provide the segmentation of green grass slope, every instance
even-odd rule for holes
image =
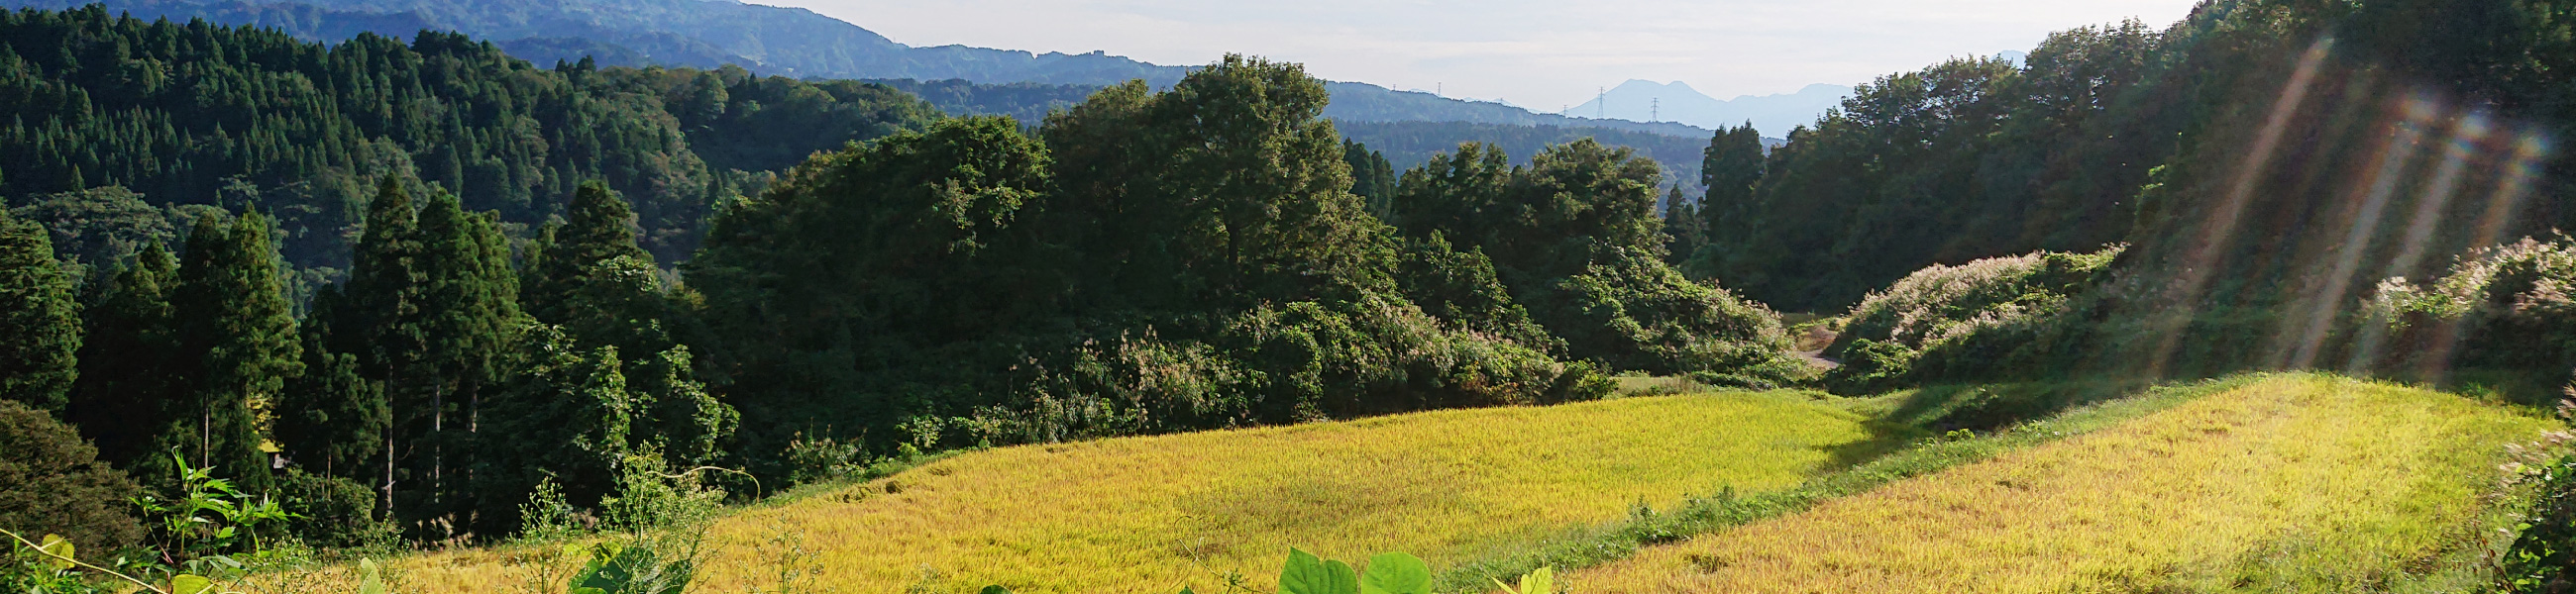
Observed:
[[[1819,504],[1809,511],[1711,533],[1567,576],[1580,592],[2077,592],[2110,591],[2378,591],[2414,582],[2460,552],[2482,547],[2505,445],[2532,440],[2555,423],[2451,395],[2339,378],[2304,375],[2265,377],[2184,402],[2132,422]]]

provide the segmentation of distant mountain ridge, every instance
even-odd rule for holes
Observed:
[[[594,57],[602,65],[716,67],[733,63],[763,74],[808,78],[959,80],[989,84],[1022,83],[1108,85],[1140,79],[1159,87],[1175,83],[1191,68],[1151,64],[1098,51],[1077,54],[1028,52],[961,46],[914,47],[898,43],[862,27],[804,9],[764,6],[725,0],[289,0],[268,3],[240,0],[2,0],[7,6],[61,9],[97,4],[142,18],[203,19],[221,24],[272,27],[307,40],[340,41],[365,32],[405,38],[421,30],[450,30],[493,41],[511,55],[540,64]],[[1713,130],[1678,122],[1650,122],[1543,114],[1495,102],[1464,101],[1416,91],[1397,91],[1365,83],[1330,82],[1334,100],[1325,115],[1347,121],[1450,121],[1488,124],[1596,127],[1705,139]]]
[[[1810,85],[1794,93],[1757,96],[1741,96],[1731,100],[1717,100],[1678,81],[1667,84],[1641,80],[1629,80],[1590,101],[1566,110],[1565,115],[1591,115],[1599,118],[1673,122],[1704,128],[1717,129],[1750,123],[1768,137],[1784,137],[1792,129],[1800,125],[1812,126],[1820,117],[1854,92],[1854,87],[1825,84]]]

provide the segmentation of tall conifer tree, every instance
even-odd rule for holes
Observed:
[[[151,450],[157,431],[169,424],[164,411],[170,387],[168,375],[174,337],[169,292],[177,277],[177,261],[157,242],[151,242],[100,287],[84,318],[87,335],[79,360],[81,373],[67,417],[98,446],[100,458],[126,468],[157,454]]]
[[[308,320],[303,330],[305,374],[288,383],[277,414],[275,433],[279,444],[291,460],[332,477],[365,477],[376,473],[366,464],[382,453],[391,415],[381,385],[366,378],[355,355],[333,352],[328,346],[329,326],[319,317]],[[314,298],[314,311],[332,311],[339,300],[336,288],[325,287]]]
[[[432,482],[432,501],[443,506],[460,501],[446,493],[467,483],[449,473],[465,465],[449,458],[466,452],[462,436],[476,431],[483,391],[499,377],[500,357],[521,317],[516,302],[516,282],[496,220],[466,213],[457,197],[440,190],[432,195],[417,218],[421,252],[416,264],[420,282],[416,293],[423,351],[411,379],[427,393],[408,395],[430,411],[427,428],[432,444],[424,468]],[[423,429],[415,422],[411,431]]]
[[[410,441],[416,432],[408,430],[431,412],[410,403],[408,375],[422,355],[425,338],[419,323],[419,293],[422,278],[418,263],[423,249],[412,199],[399,180],[389,176],[382,180],[368,209],[364,232],[353,250],[351,275],[332,310],[329,341],[340,352],[354,356],[364,378],[382,385],[389,408],[380,481],[377,485],[386,508],[408,514],[395,499],[402,477],[398,470],[422,450]]]
[[[20,401],[38,409],[61,415],[78,372],[75,357],[81,346],[82,330],[69,276],[56,259],[47,231],[39,225],[13,218],[0,208],[0,400]]]
[[[352,270],[333,325],[334,341],[341,352],[357,355],[370,377],[389,382],[420,356],[424,339],[418,324],[418,294],[421,277],[417,262],[422,249],[412,197],[395,178],[383,179],[367,213],[364,232],[352,253]]]
[[[1706,218],[1700,212],[1700,204],[1687,198],[1678,186],[1672,188],[1665,199],[1662,227],[1668,242],[1667,261],[1677,265],[1691,258],[1707,240]]]
[[[274,405],[286,381],[302,374],[301,350],[291,309],[283,294],[269,218],[254,211],[238,216],[228,230],[212,216],[201,219],[188,241],[172,303],[176,321],[179,398],[175,399],[183,414],[172,415],[182,427],[176,446],[196,463],[255,490],[267,486],[269,465],[259,447],[264,435],[253,410]]]
[[[650,262],[650,256],[638,246],[632,227],[635,215],[628,203],[600,181],[582,183],[568,207],[564,223],[547,228],[542,246],[530,268],[525,301],[530,314],[547,323],[565,324],[570,314],[568,302],[591,266],[619,257],[638,257]]]
[[[1750,208],[1755,186],[1766,176],[1766,154],[1760,134],[1748,121],[1745,125],[1722,130],[1713,135],[1710,146],[1703,152],[1702,181],[1708,192],[1698,205],[1699,214],[1706,222],[1703,228],[1708,234],[1721,235],[1740,233],[1745,230],[1736,228],[1739,216]]]

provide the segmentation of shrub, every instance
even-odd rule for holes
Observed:
[[[1600,362],[1610,369],[1643,371],[1659,375],[1681,375],[1701,372],[1743,378],[1745,382],[1787,383],[1804,367],[1789,359],[1790,341],[1776,314],[1716,286],[1694,282],[1648,254],[1620,249],[1616,255],[1559,282],[1550,302],[1541,307],[1544,325],[1565,339],[1573,356]]]
[[[290,467],[279,482],[283,507],[293,516],[287,523],[288,532],[312,546],[339,548],[361,547],[376,543],[392,535],[393,527],[377,521],[373,515],[377,498],[377,493],[353,479],[310,474]]]
[[[1894,341],[1883,342],[1861,338],[1852,340],[1842,354],[1842,366],[1826,374],[1824,381],[1827,390],[1843,394],[1862,394],[1882,392],[1899,386],[1909,373],[1918,352],[1902,343]]]
[[[127,500],[139,493],[137,485],[124,474],[95,459],[96,451],[71,428],[54,420],[48,414],[13,401],[0,401],[0,528],[31,535],[64,534],[82,554],[103,555],[141,542],[143,528],[127,511]]]
[[[2447,275],[2422,287],[2397,277],[2381,282],[2364,307],[2356,360],[2400,375],[2419,370],[2438,371],[2453,366],[2515,370],[2548,375],[2532,379],[2539,385],[2565,385],[2570,361],[2576,361],[2576,294],[2576,241],[2562,236],[2545,242],[2527,238],[2512,244],[2481,250],[2462,258]]]
[[[2019,256],[1978,260],[1959,266],[1935,266],[1913,273],[1882,291],[1873,293],[1852,309],[1845,327],[1824,354],[1844,359],[1845,366],[1828,373],[1825,382],[1829,389],[1846,394],[1883,390],[1937,378],[1990,374],[2020,362],[2052,324],[2074,309],[2074,300],[2102,283],[2108,276],[2110,264],[2126,247],[2115,246],[2090,254],[2040,252]]]
[[[2525,527],[2501,559],[2498,577],[2502,592],[2576,593],[2576,563],[2576,456],[2560,458],[2537,469],[2539,486],[2538,499],[2524,518]]]
[[[1050,348],[1055,354],[1031,362],[1013,403],[984,406],[967,418],[943,424],[952,430],[947,446],[1044,442],[1373,415],[1439,408],[1542,404],[1595,399],[1608,395],[1611,384],[1589,363],[1557,361],[1536,348],[1480,331],[1448,325],[1397,297],[1364,296],[1349,301],[1304,301],[1260,306],[1219,318],[1136,322],[1116,334],[1067,340],[1074,344]]]

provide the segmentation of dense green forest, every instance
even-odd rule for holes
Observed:
[[[2131,21],[2052,34],[2020,64],[1970,57],[1881,78],[1776,149],[1746,126],[1681,145],[1579,129],[1347,123],[1328,117],[1332,90],[1298,66],[1233,55],[1162,85],[1144,79],[1107,87],[793,80],[734,68],[602,68],[588,60],[541,68],[455,33],[312,44],[273,30],[123,19],[100,8],[0,12],[0,197],[0,437],[39,453],[29,485],[86,498],[0,516],[0,526],[76,534],[85,553],[154,546],[169,559],[258,546],[139,523],[113,502],[144,492],[175,496],[211,474],[285,502],[283,531],[320,545],[487,542],[632,505],[633,477],[704,466],[744,472],[710,479],[745,497],[869,462],[959,448],[1292,423],[1441,408],[1551,403],[1604,397],[1619,372],[1680,376],[1722,387],[1812,386],[1854,395],[1935,384],[2097,378],[2150,382],[2267,369],[2322,369],[2433,383],[2535,402],[2557,397],[2576,359],[2576,261],[2557,139],[2576,134],[2576,6],[2531,2],[2213,0],[2164,31]],[[1836,315],[1831,372],[1800,361],[1774,307]]]

